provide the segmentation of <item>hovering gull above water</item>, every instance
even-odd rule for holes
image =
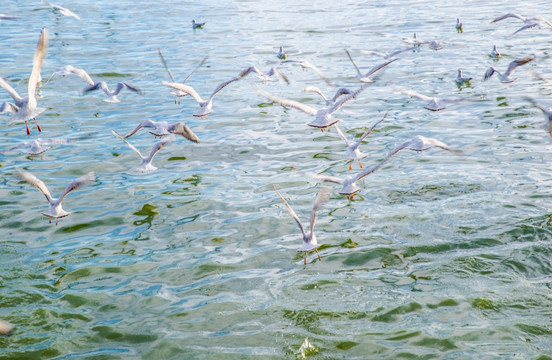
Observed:
[[[53,198],[45,184],[33,175],[24,171],[17,171],[16,174],[20,179],[37,188],[44,194],[49,204],[49,210],[41,214],[49,218],[50,223],[54,218],[57,226],[59,219],[67,216],[71,213],[66,211],[62,208],[62,202],[65,196],[72,191],[82,186],[95,181],[95,176],[93,172],[87,174],[76,179],[68,185],[58,198]]]
[[[78,20],[80,21],[81,19],[80,17],[70,10],[68,9],[52,3],[46,3],[50,6],[56,10],[57,10],[63,15],[69,17],[73,17]]]
[[[470,82],[472,79],[472,77],[467,77],[463,76],[463,72],[462,69],[458,69],[458,74],[456,80],[457,83],[462,84]]]
[[[535,27],[535,26],[540,28],[540,24],[543,23],[547,25],[548,27],[552,28],[552,23],[540,16],[533,17],[529,18],[528,17],[524,17],[515,13],[507,13],[492,20],[491,23],[493,23],[509,18],[516,18],[520,20],[526,24],[511,34],[513,35],[523,30],[530,28]]]
[[[552,137],[552,108],[547,108],[537,103],[533,98],[526,96],[525,95],[524,99],[529,102],[534,106],[541,110],[544,114],[546,123],[545,124],[545,129]]]
[[[518,66],[521,66],[535,59],[534,57],[525,57],[527,58],[517,59],[512,61],[509,65],[507,69],[504,73],[499,72],[496,68],[491,66],[486,72],[484,76],[484,80],[488,80],[496,72],[499,79],[502,83],[508,83],[512,82],[516,80],[516,78],[512,78],[511,75]]]
[[[412,97],[416,97],[420,99],[429,102],[423,108],[433,111],[439,111],[445,109],[447,103],[452,103],[466,100],[468,99],[460,97],[454,98],[447,98],[431,97],[409,90],[397,89],[401,92],[407,95]]]
[[[7,336],[5,335],[10,335],[14,328],[14,324],[13,326],[11,323],[1,320],[0,321],[0,335]]]
[[[171,83],[164,81],[161,83],[164,85],[183,92],[188,94],[198,103],[200,107],[193,115],[194,116],[204,118],[212,112],[212,104],[213,98],[217,93],[230,84],[235,81],[240,80],[244,76],[242,72],[237,76],[229,80],[223,82],[219,84],[211,94],[209,98],[205,100],[195,91],[195,89],[187,85],[178,83]]]
[[[260,89],[257,89],[261,95],[272,101],[280,104],[286,107],[294,108],[302,111],[312,116],[315,116],[315,120],[307,124],[312,127],[320,128],[322,131],[340,121],[340,119],[335,118],[331,115],[342,107],[347,102],[354,98],[365,89],[365,84],[359,88],[359,89],[338,101],[332,105],[317,110],[305,104],[293,100],[276,97]]]
[[[43,28],[34,54],[32,71],[28,83],[28,92],[27,96],[23,98],[0,76],[0,86],[7,91],[14,101],[14,103],[6,102],[0,105],[0,112],[10,112],[14,114],[11,119],[15,121],[25,120],[27,134],[31,134],[28,125],[28,120],[32,118],[35,122],[39,131],[42,131],[35,118],[46,109],[37,107],[36,88],[41,79],[40,73],[42,68],[48,42],[48,30]]]
[[[496,45],[493,44],[493,48],[490,54],[491,57],[496,58],[500,57],[501,55],[501,54],[498,50]]]
[[[314,174],[313,177],[325,182],[330,182],[342,185],[342,188],[338,194],[345,195],[350,199],[355,194],[362,190],[356,184],[357,181],[381,168],[388,160],[402,150],[406,149],[418,152],[424,151],[434,147],[438,147],[444,150],[451,151],[451,149],[445,144],[438,140],[418,135],[398,146],[393,150],[381,161],[375,165],[361,172],[356,175],[343,178],[332,176]]]
[[[357,78],[363,83],[368,83],[375,82],[369,77],[373,74],[384,67],[397,60],[396,58],[392,58],[381,64],[376,65],[367,72],[363,74],[362,73],[357,65],[353,59],[350,53],[346,48],[345,50],[350,60],[356,69],[357,71]]]
[[[127,144],[131,149],[137,153],[140,158],[141,162],[137,169],[142,172],[147,173],[157,170],[156,166],[152,165],[153,157],[169,142],[174,141],[174,135],[167,136],[160,141],[154,145],[148,157],[143,156],[137,149],[122,137],[116,132],[112,129],[112,133]]]
[[[197,20],[193,19],[192,22],[192,26],[195,30],[197,28],[201,28],[206,24],[205,22],[199,23],[195,21]]]
[[[271,76],[276,75],[281,78],[281,79],[287,83],[289,83],[289,81],[287,77],[277,69],[274,67],[270,68],[266,73],[261,72],[257,67],[253,66],[252,66],[242,71],[242,76],[246,76],[252,72],[256,73],[259,77],[261,79],[265,81],[272,81],[272,80]]]
[[[318,94],[323,98],[326,103],[326,105],[333,105],[341,95],[348,95],[353,93],[354,92],[347,88],[339,88],[331,99],[328,99],[322,91],[318,88],[314,86],[308,86],[302,89],[303,92],[313,92]]]
[[[116,89],[113,91],[111,91],[105,81],[95,82],[92,79],[84,69],[76,68],[71,65],[68,65],[57,69],[52,75],[48,81],[55,75],[65,76],[70,74],[74,74],[78,76],[91,86],[83,88],[82,93],[84,94],[88,92],[100,89],[104,91],[108,98],[103,101],[111,103],[117,103],[121,101],[117,98],[119,94],[122,89],[127,89],[141,94],[143,92],[141,90],[124,82],[120,82],[116,84]]]
[[[129,138],[143,128],[147,128],[150,133],[156,137],[161,137],[172,134],[180,135],[191,141],[195,143],[201,142],[194,132],[188,127],[181,122],[170,124],[165,121],[158,122],[148,119],[142,122],[132,131],[125,136],[125,138]]]
[[[413,46],[412,47],[402,48],[404,49],[399,49],[390,53],[386,52],[368,51],[364,50],[360,50],[361,53],[368,55],[376,55],[384,58],[385,59],[392,59],[397,55],[404,52],[408,51],[413,50],[417,47]]]
[[[42,154],[50,149],[49,145],[67,144],[71,140],[61,138],[45,139],[37,138],[37,139],[19,144],[8,148],[7,150],[21,149],[21,151],[32,156],[40,154],[42,160]]]
[[[170,77],[172,82],[176,83],[175,77],[173,75],[171,71],[168,67],[166,62],[160,50],[161,49],[158,49],[158,53],[164,66]],[[194,68],[182,82],[182,84],[185,84],[192,74],[196,72],[206,61],[208,58],[206,55],[201,62]],[[178,90],[175,92],[170,93],[175,97],[175,103],[177,102],[176,98],[187,96],[188,94],[184,92]]]
[[[275,185],[272,186],[285,205],[292,217],[294,219],[302,233],[303,238],[302,247],[297,252],[304,252],[304,263],[306,266],[307,262],[306,258],[308,252],[315,251],[320,262],[321,258],[317,250],[320,245],[318,243],[314,232],[314,228],[316,219],[316,213],[320,208],[329,198],[329,190],[325,187],[321,187],[314,203],[310,218],[310,228],[308,232],[306,232],[298,217],[291,207],[277,189]]]
[[[280,46],[279,51],[277,55],[279,59],[285,60],[287,57],[286,53],[284,51],[283,46]]]
[[[306,60],[302,59],[287,59],[280,62],[283,63],[296,63],[300,65],[305,69],[309,68],[313,70],[330,86],[334,86],[333,82],[323,75],[321,71],[315,66]]]
[[[334,126],[341,138],[346,142],[347,146],[346,155],[345,153],[345,158],[349,160],[349,170],[352,170],[352,164],[353,160],[358,160],[361,169],[362,167],[361,160],[369,155],[362,153],[359,149],[359,147],[367,136],[374,130],[376,126],[384,120],[387,115],[387,113],[369,129],[355,142],[350,142],[340,129],[337,124]]]

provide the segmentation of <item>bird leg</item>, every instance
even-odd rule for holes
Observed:
[[[32,119],[35,121],[35,122],[37,126],[38,131],[41,132],[41,129],[36,119],[36,117]]]
[[[307,258],[306,260],[307,256],[307,252],[305,252],[304,259],[304,263],[306,266],[307,262]]]
[[[321,258],[317,250],[317,249],[314,250],[316,251],[319,261],[321,261]]]
[[[349,170],[352,170],[352,160],[351,158],[349,165]]]
[[[52,221],[50,217],[49,219],[49,223],[50,225]]]
[[[58,225],[59,219],[60,218],[56,218],[56,227]]]
[[[359,161],[360,168],[364,168],[363,167],[361,163],[361,161],[359,158],[358,162]]]
[[[27,135],[30,135],[30,131],[28,126],[28,122],[29,121],[25,120],[26,127]]]

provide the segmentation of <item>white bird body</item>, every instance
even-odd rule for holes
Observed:
[[[354,98],[366,88],[363,84],[359,89],[331,105],[318,110],[297,101],[276,97],[262,90],[258,89],[259,93],[268,99],[284,106],[294,108],[302,111],[312,116],[315,116],[315,120],[307,124],[312,127],[316,127],[324,130],[341,120],[331,116],[347,102]]]
[[[283,48],[283,46],[280,46],[279,51],[277,55],[279,59],[285,60],[287,57],[287,56]]]
[[[399,91],[407,95],[412,97],[416,97],[420,99],[428,102],[424,107],[425,109],[433,111],[438,111],[442,110],[446,108],[447,103],[452,103],[462,101],[467,99],[461,97],[453,98],[446,98],[432,97],[421,94],[414,91],[408,90],[404,90],[400,89]]]
[[[192,20],[192,25],[194,29],[198,28],[202,28],[205,24],[205,22],[199,23],[198,21],[197,23],[195,19]]]
[[[188,127],[181,122],[170,124],[168,122],[164,121],[157,122],[149,119],[142,121],[133,131],[124,136],[126,138],[130,137],[136,133],[141,129],[144,128],[148,129],[149,132],[156,137],[161,137],[173,134],[182,136],[191,141],[195,143],[199,143],[200,141],[196,134]]]
[[[112,129],[112,133],[127,144],[131,149],[137,153],[140,158],[140,164],[136,169],[144,173],[149,173],[158,169],[152,164],[153,158],[167,143],[174,140],[174,134],[164,138],[153,146],[152,150],[148,156],[144,156],[132,145],[116,132]]]
[[[339,88],[331,99],[327,98],[325,94],[317,87],[313,86],[308,86],[302,89],[303,92],[313,92],[318,94],[323,98],[327,105],[332,106],[330,105],[336,104],[335,103],[340,96],[344,95],[348,95],[353,93],[354,92],[347,88]]]
[[[322,73],[319,69],[308,61],[304,59],[286,59],[281,61],[281,63],[294,63],[298,64],[303,67],[302,68],[306,69],[309,68],[316,72],[329,86],[334,86],[333,82],[324,75]]]
[[[283,197],[275,186],[273,184],[273,188],[284,203],[290,214],[297,224],[302,233],[303,239],[301,248],[296,251],[304,253],[304,264],[306,264],[306,259],[307,253],[312,251],[316,251],[319,260],[321,261],[321,258],[317,250],[320,245],[317,242],[316,236],[314,232],[314,228],[316,219],[316,213],[325,201],[327,201],[329,197],[329,193],[327,188],[323,187],[322,186],[315,200],[311,214],[310,219],[310,227],[308,232],[305,230],[298,217],[291,207]]]
[[[42,131],[35,118],[46,109],[37,107],[36,90],[37,85],[41,78],[40,74],[48,45],[48,30],[43,28],[34,54],[32,71],[28,83],[28,93],[26,97],[22,97],[0,76],[0,86],[6,90],[12,98],[15,104],[7,102],[0,105],[0,112],[10,112],[14,114],[11,119],[14,121],[25,121],[27,134],[30,134],[27,121],[32,118],[35,119],[38,131]]]
[[[499,51],[498,50],[496,45],[493,45],[493,48],[490,54],[491,57],[496,58],[500,57],[501,55]]]
[[[472,80],[472,77],[467,77],[463,76],[463,72],[462,69],[458,69],[458,72],[456,80],[457,83],[462,84],[467,83]]]
[[[68,185],[58,198],[53,198],[45,184],[33,175],[24,171],[17,171],[16,175],[24,181],[37,188],[44,194],[49,204],[49,210],[41,214],[51,219],[56,219],[56,225],[58,225],[58,220],[69,215],[71,213],[66,211],[62,208],[62,202],[65,196],[70,192],[82,186],[95,181],[95,176],[93,172],[91,172],[75,180]]]
[[[172,82],[176,83],[175,77],[174,77],[165,60],[160,50],[161,49],[158,49],[158,53],[164,66],[170,77]],[[185,84],[186,82],[191,76],[194,73],[207,61],[208,57],[206,55],[202,60],[188,75],[181,84]],[[176,102],[176,98],[187,96],[188,94],[182,91],[178,90],[175,92],[171,92],[171,93],[175,98],[175,104]]]
[[[345,195],[350,198],[361,190],[356,183],[357,181],[381,168],[388,160],[402,150],[406,149],[418,152],[424,151],[434,147],[438,147],[445,150],[451,151],[451,149],[445,144],[437,140],[418,135],[413,138],[398,146],[387,155],[383,160],[369,168],[355,175],[342,178],[324,175],[313,175],[313,177],[325,182],[330,182],[338,184],[342,186],[342,188],[338,194]]]
[[[510,83],[516,80],[516,78],[512,78],[511,76],[515,69],[519,66],[521,66],[535,59],[534,57],[525,57],[527,58],[518,59],[511,61],[506,71],[502,73],[495,68],[491,66],[486,72],[484,76],[484,80],[488,80],[496,72],[499,79],[502,83]]]
[[[32,155],[36,155],[41,154],[45,152],[51,148],[47,145],[65,144],[70,141],[66,139],[45,139],[37,138],[37,139],[30,141],[8,148],[8,150],[21,149],[25,153]]]
[[[358,140],[354,142],[350,142],[338,126],[337,124],[334,126],[340,137],[345,141],[347,145],[347,149],[345,154],[345,158],[349,160],[349,170],[352,170],[352,161],[357,159],[362,169],[361,160],[369,155],[361,152],[359,148],[362,143],[367,136],[374,130],[376,126],[384,120],[387,114],[387,112],[382,118],[366,131],[364,133]]]
[[[48,5],[57,10],[63,15],[69,17],[73,17],[78,20],[80,21],[81,19],[80,17],[70,10],[68,9],[55,4],[49,3],[48,4]]]

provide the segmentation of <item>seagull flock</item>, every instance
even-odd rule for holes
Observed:
[[[308,232],[284,197],[273,184],[274,189],[299,227],[303,237],[302,246],[296,251],[304,253],[304,263],[307,264],[307,252],[316,251],[319,261],[318,244],[314,231],[316,213],[330,197],[332,183],[342,187],[337,193],[350,199],[362,189],[358,181],[375,172],[403,150],[421,152],[434,148],[454,152],[450,147],[440,140],[417,135],[395,147],[371,166],[363,168],[361,161],[370,156],[360,151],[361,145],[379,124],[385,121],[387,113],[356,139],[349,139],[339,125],[346,122],[335,114],[345,105],[363,95],[368,87],[375,82],[373,75],[385,68],[391,68],[403,58],[427,45],[429,49],[436,51],[454,43],[434,40],[421,40],[415,32],[413,38],[402,38],[408,46],[389,52],[361,50],[361,54],[381,56],[384,60],[367,71],[362,71],[354,60],[350,50],[345,48],[343,56],[347,57],[358,81],[357,88],[338,88],[333,96],[327,96],[316,86],[305,86],[302,91],[319,94],[326,104],[316,108],[294,99],[276,96],[254,84],[255,91],[270,102],[305,113],[315,118],[305,125],[322,130],[334,129],[338,136],[344,140],[344,158],[352,172],[354,162],[358,161],[361,170],[353,175],[333,176],[314,174],[309,175],[323,184],[314,202]],[[75,76],[87,83],[81,92],[83,96],[94,90],[102,90],[106,96],[105,101],[114,104],[120,102],[118,96],[124,89],[142,95],[144,91],[126,82],[113,83],[111,90],[105,81],[94,81],[85,69],[70,64],[57,69],[43,85],[41,73],[44,61],[47,56],[49,34],[48,29],[42,28],[33,58],[32,68],[28,81],[26,96],[21,96],[4,77],[10,74],[0,74],[0,85],[13,100],[0,103],[0,113],[9,113],[11,122],[25,122],[26,132],[30,136],[29,120],[33,119],[38,132],[43,132],[36,119],[47,109],[38,106],[37,87],[46,86],[58,76]],[[202,97],[194,88],[186,83],[195,72],[209,59],[206,55],[182,82],[177,82],[159,48],[158,55],[171,81],[161,81],[170,90],[176,104],[188,97],[197,102],[198,108],[190,115],[204,119],[213,112],[213,99],[230,85],[252,74],[264,81],[279,80],[286,85],[290,80],[281,69],[289,64],[296,64],[308,71],[313,71],[328,86],[335,87],[332,77],[328,76],[306,59],[291,58],[280,45],[274,56],[279,59],[281,67],[272,67],[263,73],[257,66],[248,66],[231,78],[220,82],[206,97]],[[153,163],[154,156],[166,146],[182,137],[195,144],[200,144],[200,139],[188,126],[181,122],[171,123],[147,119],[141,121],[123,137],[114,128],[111,133],[137,154],[140,161],[136,169],[143,173],[154,172],[157,168]],[[70,192],[95,181],[95,173],[88,173],[72,181],[57,198],[53,197],[45,183],[29,172],[18,169],[15,173],[18,178],[41,191],[49,204],[49,208],[41,214],[56,222],[71,214],[62,208],[62,201]],[[442,111],[451,103],[474,100],[466,97],[440,97],[423,95],[411,89],[396,88],[391,84],[390,88],[409,97],[415,97],[425,102],[424,108],[431,111]],[[31,156],[42,154],[52,145],[65,144],[80,139],[36,139],[9,147],[5,150],[19,150]],[[503,73],[492,65],[483,73],[482,80],[489,80],[496,72],[499,82],[510,83],[517,79],[511,76],[517,68],[536,60],[535,56],[513,59]],[[542,17],[525,17],[510,12],[490,20],[494,23],[511,18],[521,20],[525,25],[514,32],[516,34],[526,29],[546,27],[552,28],[552,24]],[[126,139],[139,133],[142,128],[159,140],[153,143],[150,152],[144,155]],[[546,120],[546,130],[552,135],[552,110],[538,103],[528,96],[523,96],[525,101],[543,112]],[[79,21],[80,17],[71,11],[55,4],[47,3],[56,12]],[[462,69],[458,69],[456,84],[469,86],[474,77],[464,76]],[[206,24],[192,20],[192,28],[200,31]],[[460,19],[456,19],[456,30],[460,33],[466,31]],[[501,56],[495,44],[489,55],[496,58]],[[0,14],[0,20],[13,20],[19,17]],[[532,74],[537,78],[549,82],[540,75]]]

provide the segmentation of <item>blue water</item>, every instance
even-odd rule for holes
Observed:
[[[530,29],[511,36],[523,23],[512,18],[491,25],[490,20],[508,11],[552,19],[549,3],[542,1],[520,4],[465,2],[319,2],[313,3],[253,1],[217,2],[92,2],[78,0],[58,4],[74,10],[83,20],[66,17],[39,2],[4,1],[1,12],[21,19],[0,22],[0,73],[19,93],[24,94],[40,29],[47,26],[51,37],[42,73],[45,80],[58,68],[70,64],[111,85],[123,80],[145,91],[143,95],[123,91],[118,104],[108,104],[101,92],[79,93],[86,84],[76,76],[55,77],[38,87],[38,104],[48,109],[37,118],[43,130],[40,134],[31,120],[31,136],[26,135],[23,123],[10,123],[10,114],[1,114],[0,261],[0,318],[17,326],[12,336],[0,338],[0,359],[77,359],[302,358],[300,346],[307,337],[313,347],[304,353],[311,359],[552,359],[551,292],[551,138],[544,129],[544,115],[521,97],[525,94],[550,107],[551,86],[531,75],[530,70],[551,79],[549,53],[552,28]],[[323,132],[307,126],[311,116],[267,101],[256,88],[318,108],[324,105],[318,95],[300,91],[307,85],[318,86],[328,95],[335,91],[314,72],[294,64],[281,64],[276,55],[281,44],[290,58],[308,59],[339,87],[359,88],[356,72],[345,53],[347,47],[364,72],[383,60],[379,57],[361,54],[361,50],[391,51],[405,46],[401,39],[416,34],[423,39],[452,42],[437,52],[425,46],[407,53],[374,76],[375,82],[335,114],[348,137],[358,137],[388,111],[387,119],[362,144],[364,168],[376,163],[397,145],[418,134],[443,141],[458,152],[432,149],[422,153],[402,152],[381,169],[358,183],[363,190],[349,202],[333,184],[331,198],[318,213],[316,228],[322,262],[312,252],[303,266],[300,231],[272,187],[274,183],[306,225],[320,184],[309,173],[343,176],[360,171],[357,162],[349,172],[344,142],[333,129]],[[154,159],[158,171],[141,175],[136,154],[110,132],[125,134],[147,119],[186,123],[202,140],[198,145],[181,138],[163,148]],[[161,81],[170,81],[156,51],[160,49],[179,82],[207,55],[209,60],[186,82],[205,98],[221,83],[252,64],[264,71],[275,65],[291,80],[265,82],[252,75],[230,85],[214,97],[213,113],[204,119],[193,117],[198,104],[187,96],[177,104]],[[56,197],[72,179],[94,170],[98,181],[68,194],[63,207],[72,214],[56,225],[40,214],[48,208],[42,193],[15,177],[20,168],[42,179]],[[10,147],[37,137],[78,139],[34,158]],[[516,70],[512,84],[481,80],[489,65],[504,71],[511,60],[532,55],[538,59]],[[435,96],[470,98],[436,113],[423,108],[424,101],[397,92],[397,87]],[[143,153],[148,153],[156,139],[144,131],[128,140]],[[458,87],[454,81],[458,67],[473,78],[470,86]],[[494,43],[504,55],[496,61],[488,56]],[[203,29],[192,29],[191,19],[207,22]],[[456,17],[464,23],[464,33],[455,31]],[[7,92],[0,89],[0,102],[11,100]]]

